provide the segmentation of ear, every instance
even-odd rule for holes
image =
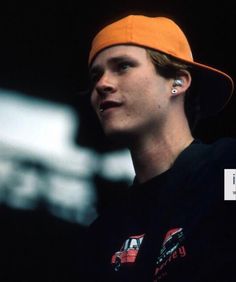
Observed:
[[[172,91],[171,89],[172,96],[176,96],[184,94],[190,86],[191,84],[191,76],[189,72],[185,70],[181,71],[180,71],[175,79],[172,80]]]

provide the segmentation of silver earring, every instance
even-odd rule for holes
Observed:
[[[174,82],[173,86],[182,86],[183,85],[183,81],[180,79],[176,79]]]
[[[177,89],[174,88],[171,90],[172,94],[176,94],[178,92]]]

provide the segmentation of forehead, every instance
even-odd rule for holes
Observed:
[[[120,57],[129,57],[135,59],[135,58],[138,59],[147,58],[147,53],[145,49],[141,47],[137,46],[127,45],[118,45],[116,46],[112,46],[107,48],[103,50],[99,53],[98,54],[94,60],[92,65],[90,66],[92,67],[98,64],[104,63],[105,62],[111,58]]]

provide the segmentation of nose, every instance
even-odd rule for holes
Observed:
[[[95,87],[96,90],[98,94],[103,95],[105,95],[110,94],[114,92],[116,88],[115,87],[115,83],[113,77],[112,79],[112,75],[107,72],[106,71],[100,78]]]

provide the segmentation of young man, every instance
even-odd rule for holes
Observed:
[[[162,17],[148,17],[140,15],[129,15],[107,26],[98,33],[93,41],[89,57],[89,66],[91,82],[91,103],[108,138],[121,142],[129,148],[136,174],[134,183],[123,199],[111,205],[91,226],[86,244],[86,256],[84,270],[85,281],[150,281],[177,281],[181,282],[206,281],[235,281],[235,225],[233,217],[235,213],[235,202],[224,201],[224,169],[231,169],[231,173],[236,170],[236,140],[225,138],[210,145],[194,139],[190,129],[194,124],[194,120],[200,116],[216,114],[228,103],[233,91],[233,81],[228,75],[216,69],[193,61],[190,47],[185,36],[179,27],[172,20]],[[233,175],[231,181],[235,181],[235,174]],[[197,87],[199,93],[193,93]]]

